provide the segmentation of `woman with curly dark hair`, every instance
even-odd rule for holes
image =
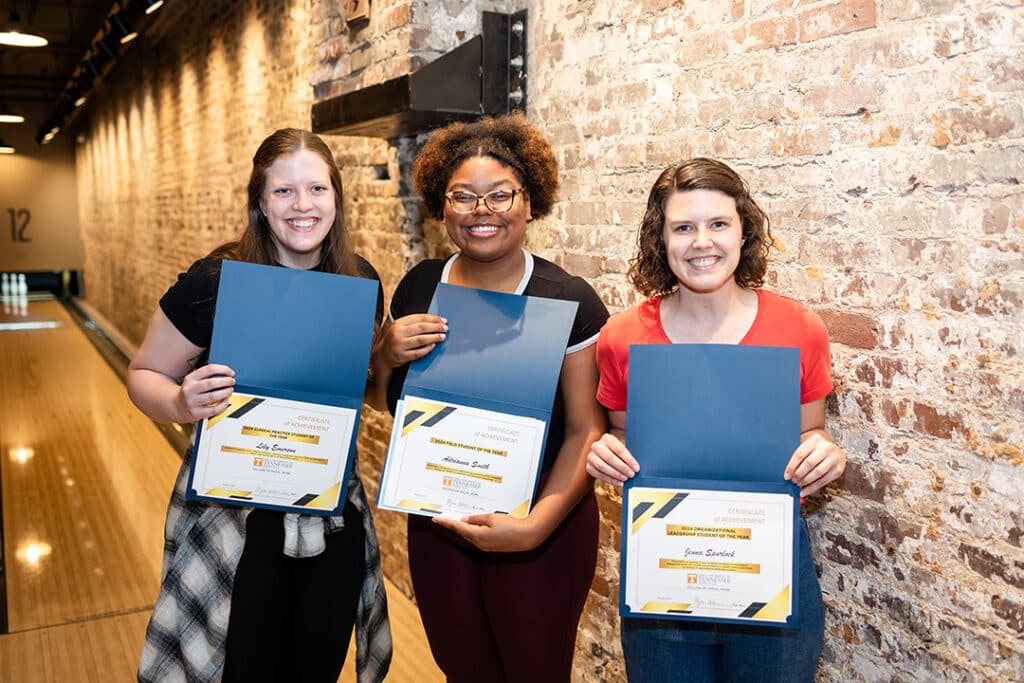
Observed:
[[[600,374],[598,401],[607,408],[611,431],[593,444],[588,455],[588,473],[617,487],[640,471],[640,465],[624,445],[625,437],[629,349],[630,344],[705,343],[795,347],[800,349],[801,440],[781,476],[799,485],[801,496],[811,495],[839,477],[845,469],[846,455],[825,432],[825,397],[832,389],[828,333],[818,316],[794,300],[761,289],[772,242],[768,218],[752,198],[745,182],[728,166],[712,159],[694,158],[667,168],[653,185],[638,236],[638,253],[628,272],[636,288],[650,299],[611,318],[601,333],[597,349]],[[632,681],[678,680],[681,675],[690,681],[812,681],[823,637],[823,604],[812,560],[806,524],[801,523],[798,596],[801,627],[793,631],[754,626],[630,618],[622,619],[622,640],[628,677]]]
[[[414,180],[430,215],[442,220],[458,252],[444,260],[425,260],[410,271],[398,286],[390,307],[390,323],[372,352],[375,381],[370,401],[394,411],[410,362],[424,356],[445,339],[446,320],[426,313],[437,283],[442,282],[495,291],[576,301],[579,305],[565,354],[551,416],[538,494],[533,508],[524,520],[501,514],[473,515],[460,520],[408,516],[409,560],[415,593],[432,652],[450,682],[504,681],[561,682],[569,681],[577,626],[594,574],[599,518],[590,477],[585,473],[585,454],[607,425],[596,399],[595,342],[608,313],[588,283],[522,248],[527,222],[550,213],[557,193],[557,165],[551,149],[537,129],[516,115],[448,126],[432,134],[413,167]]]

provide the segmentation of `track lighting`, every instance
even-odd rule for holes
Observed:
[[[122,17],[120,13],[110,15],[110,21],[113,35],[117,38],[122,45],[126,44],[138,36],[137,32],[131,29],[127,23]]]

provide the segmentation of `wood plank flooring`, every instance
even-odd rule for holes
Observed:
[[[49,329],[0,329],[0,486],[8,632],[0,637],[0,682],[133,681],[146,623],[158,588],[165,508],[181,460],[154,425],[129,402],[123,384],[97,353],[58,301],[29,301],[27,316],[3,313],[0,323],[54,323]],[[389,681],[443,681],[430,655],[414,604],[388,585],[396,654]],[[355,682],[353,649],[341,680]]]

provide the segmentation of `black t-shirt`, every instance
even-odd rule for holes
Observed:
[[[571,275],[556,265],[542,258],[527,253],[527,273],[525,287],[521,286],[515,293],[531,296],[574,301],[579,304],[568,342],[567,354],[595,343],[599,332],[609,316],[607,309],[592,287],[582,278]],[[437,284],[446,279],[445,265],[451,261],[431,259],[421,262],[406,274],[397,287],[391,302],[389,314],[392,321],[407,315],[427,312]],[[541,471],[546,472],[552,468],[565,436],[565,407],[560,381],[555,395]],[[408,370],[408,364],[395,368],[389,382],[387,396],[388,407],[393,416]]]
[[[215,308],[222,262],[221,258],[208,256],[193,263],[187,272],[179,274],[177,282],[172,285],[159,301],[160,308],[175,327],[194,345],[208,349],[211,343]],[[383,292],[378,274],[370,263],[357,255],[357,263],[362,277],[378,281],[376,320],[379,324],[383,317]],[[205,356],[199,365],[206,362]]]

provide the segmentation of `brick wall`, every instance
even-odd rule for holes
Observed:
[[[1024,8],[1018,3],[940,0],[637,0],[521,0],[516,3],[374,0],[369,23],[348,27],[336,1],[221,2],[175,9],[165,36],[139,48],[89,113],[89,132],[79,151],[79,185],[89,298],[131,337],[140,338],[158,297],[182,266],[239,231],[250,156],[266,132],[283,125],[308,125],[311,102],[403,74],[479,32],[479,10],[529,10],[529,116],[548,134],[561,164],[562,197],[552,217],[530,226],[529,247],[590,280],[614,311],[638,301],[624,275],[648,187],[664,164],[698,153],[723,158],[744,173],[771,216],[779,244],[767,286],[815,307],[831,328],[836,389],[828,404],[831,431],[851,456],[845,479],[806,507],[828,613],[820,680],[1016,680],[1024,668],[1024,516],[1022,348],[1024,121]],[[330,139],[344,170],[347,214],[361,251],[381,270],[388,295],[411,262],[449,249],[441,227],[422,218],[407,179],[417,140]],[[602,546],[597,575],[579,635],[575,678],[580,681],[622,681],[616,612],[619,499],[601,486]],[[388,576],[408,591],[402,518],[382,513],[377,516]],[[367,410],[361,454],[372,494],[390,426],[388,417]]]

